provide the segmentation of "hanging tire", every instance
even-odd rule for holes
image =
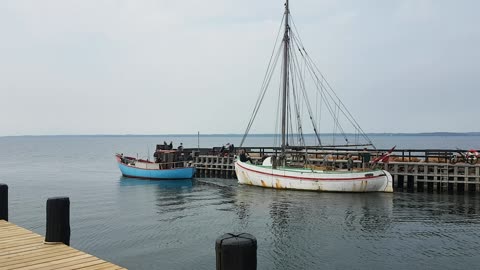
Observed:
[[[456,157],[455,155],[450,158],[450,163],[452,164],[456,164],[458,160],[457,155]]]
[[[467,162],[472,165],[476,164],[478,160],[479,159],[475,156],[472,155],[467,158]]]
[[[476,164],[478,161],[478,155],[479,155],[477,151],[473,149],[472,149],[467,152],[467,162],[472,165]]]

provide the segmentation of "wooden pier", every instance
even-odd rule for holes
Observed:
[[[440,193],[444,192],[453,193],[480,193],[480,166],[476,165],[463,164],[457,164],[453,165],[446,163],[429,163],[407,162],[396,162],[394,163],[386,164],[386,169],[394,176],[394,189],[398,191],[421,192],[435,192]]]
[[[42,236],[3,220],[0,220],[0,269],[4,270],[13,269],[80,269],[84,270],[91,269],[126,269],[95,257],[86,253],[79,251],[64,244],[45,244]]]
[[[398,149],[393,152],[389,162],[377,165],[390,172],[394,179],[394,191],[450,193],[480,193],[480,161],[475,164],[469,164],[465,162],[460,162],[453,164],[449,163],[450,158],[457,150],[432,149],[422,150],[416,149],[412,150]],[[212,149],[194,149],[193,163],[196,168],[196,178],[236,178],[234,167],[234,153],[222,154],[212,152]],[[361,168],[361,162],[358,157],[359,150],[332,148],[323,148],[321,149],[306,149],[309,159],[313,165],[323,165],[335,169],[346,169],[346,153],[352,153],[356,159],[353,167]],[[252,158],[260,162],[263,156],[278,154],[278,149],[257,147],[255,148],[245,148]],[[388,151],[388,149],[379,149],[372,152],[373,158]]]
[[[194,158],[194,165],[196,169],[196,177],[203,178],[236,178],[234,166],[234,160],[233,156],[223,156],[205,155],[201,155]]]

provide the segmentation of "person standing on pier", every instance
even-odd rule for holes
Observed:
[[[347,156],[347,167],[348,171],[352,171],[353,167],[353,159],[351,154],[349,153]]]
[[[362,169],[364,170],[368,168],[370,162],[371,156],[370,152],[367,151],[367,148],[364,148],[363,152],[359,154],[362,158]]]
[[[241,149],[239,157],[241,162],[245,162],[250,161],[250,163],[253,163],[251,158],[246,153],[244,149]]]
[[[235,151],[234,144],[230,144],[229,147],[228,152],[229,150],[229,155],[233,155]]]

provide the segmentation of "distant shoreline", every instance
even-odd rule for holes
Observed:
[[[76,134],[78,135],[72,134],[68,135],[18,135],[0,136],[0,138],[15,137],[197,137],[199,134]],[[367,136],[480,136],[480,132],[422,132],[420,133],[366,133]],[[242,137],[244,134],[200,134],[201,137]],[[271,137],[276,134],[249,134],[249,136],[262,137]],[[332,133],[321,133],[320,136],[332,136]],[[303,134],[306,136],[314,136],[314,134]],[[347,133],[347,135],[356,135],[351,133]]]

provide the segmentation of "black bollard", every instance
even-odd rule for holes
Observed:
[[[45,243],[63,243],[69,246],[70,240],[70,208],[69,210],[70,203],[68,197],[55,197],[47,199],[46,212],[47,210],[46,224],[46,228]]]
[[[237,235],[228,233],[217,238],[215,247],[216,253],[216,270],[257,270],[257,241],[255,237],[247,233],[242,233]]]
[[[8,185],[0,183],[0,220],[4,219],[2,220],[8,221]]]

